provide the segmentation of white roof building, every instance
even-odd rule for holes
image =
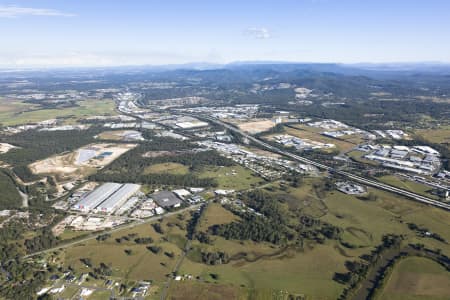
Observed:
[[[123,185],[116,183],[105,183],[88,194],[79,201],[74,207],[74,209],[83,211],[87,211],[91,210],[95,208],[104,201],[108,198]]]
[[[101,212],[112,213],[118,209],[122,205],[132,196],[138,192],[141,186],[137,184],[124,184],[96,208],[96,210]]]

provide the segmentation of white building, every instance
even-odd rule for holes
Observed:
[[[123,184],[120,188],[109,197],[95,209],[100,212],[112,213],[118,209],[122,205],[130,198],[139,191],[141,186],[137,184]]]

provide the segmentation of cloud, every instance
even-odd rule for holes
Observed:
[[[261,27],[263,28],[259,28],[253,27],[251,28],[247,28],[244,32],[245,35],[253,38],[260,39],[268,39],[272,37],[271,34],[268,29]]]
[[[201,52],[197,51],[191,53],[187,51],[180,52],[162,49],[153,49],[137,51],[113,52],[104,51],[96,52],[63,51],[43,52],[38,52],[6,51],[0,48],[0,70],[3,68],[29,68],[76,67],[93,67],[110,66],[133,65],[148,65],[177,64],[202,61],[215,62],[220,60],[220,53],[214,50]]]
[[[72,17],[76,14],[67,13],[59,11],[54,9],[36,8],[25,7],[13,6],[4,6],[0,5],[0,18],[14,18],[24,16],[38,16],[61,17]]]
[[[18,57],[11,60],[12,66],[22,67],[33,66],[41,67],[64,66],[99,66],[108,65],[113,62],[108,58],[94,54],[88,53],[69,52],[71,53],[59,54],[37,54],[25,56]]]

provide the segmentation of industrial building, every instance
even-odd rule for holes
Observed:
[[[164,208],[171,207],[178,207],[181,205],[181,201],[174,193],[167,191],[161,191],[151,195],[151,198],[160,206]]]
[[[368,190],[364,187],[360,185],[354,183],[348,182],[337,182],[336,185],[338,190],[346,194],[354,195],[358,195],[365,194],[367,191]]]
[[[82,211],[86,212],[94,210],[94,209],[99,212],[113,213],[116,210],[128,200],[132,196],[139,191],[141,185],[132,184],[104,183],[100,186],[82,198],[78,203],[73,206],[73,209]]]
[[[209,126],[209,124],[205,122],[197,120],[198,121],[193,121],[179,122],[175,124],[178,127],[182,129],[192,129],[196,128],[205,127]]]
[[[95,208],[108,198],[123,185],[116,183],[105,183],[88,194],[84,197],[73,207],[74,209],[87,212]]]
[[[123,184],[120,188],[104,201],[95,209],[99,212],[113,213],[121,206],[130,198],[139,191],[141,185],[135,184]]]

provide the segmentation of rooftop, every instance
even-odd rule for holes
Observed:
[[[173,192],[167,191],[161,191],[151,195],[151,198],[155,201],[156,201],[159,206],[164,207],[171,207],[177,205],[181,203],[181,201]]]

